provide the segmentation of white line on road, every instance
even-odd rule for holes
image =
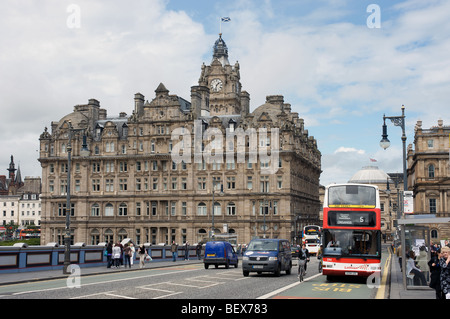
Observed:
[[[267,299],[280,293],[284,291],[294,287],[302,283],[299,281],[298,281],[294,283],[279,289],[272,292],[264,295],[257,298],[255,299]],[[304,282],[312,279],[322,275],[322,273],[320,273],[315,275],[304,279]]]

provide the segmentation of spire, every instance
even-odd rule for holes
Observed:
[[[222,38],[222,33],[219,33],[219,38],[215,43],[213,47],[213,60],[217,59],[221,62],[222,66],[229,65],[228,56],[228,49],[225,42]]]
[[[10,177],[11,181],[14,181],[15,180],[14,175],[15,177],[15,171],[16,171],[14,162],[13,155],[11,155],[11,161],[9,165],[8,172],[9,170],[9,179]]]

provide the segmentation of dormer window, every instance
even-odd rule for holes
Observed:
[[[236,121],[232,119],[230,119],[230,121],[228,123],[229,127],[227,128],[229,128],[229,132],[234,132],[236,127]]]

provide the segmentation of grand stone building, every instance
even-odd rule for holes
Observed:
[[[321,156],[315,139],[307,134],[303,121],[279,95],[267,96],[266,102],[250,113],[250,94],[242,89],[239,63],[231,65],[228,60],[228,48],[220,35],[213,48],[213,57],[210,65],[202,64],[198,85],[191,87],[190,101],[173,94],[161,83],[150,102],[140,92],[134,95],[134,108],[129,116],[124,112],[115,117],[109,116],[96,99],[90,99],[87,105],[76,105],[72,113],[51,124],[51,130],[45,129],[40,138],[40,161],[42,168],[42,243],[55,242],[62,244],[65,231],[66,198],[68,186],[68,155],[71,150],[70,184],[72,241],[91,244],[130,237],[137,243],[199,242],[212,234],[216,236],[227,234],[235,236],[237,243],[246,243],[256,236],[263,237],[294,239],[303,225],[318,222],[320,209],[319,192],[319,179],[321,171]]]
[[[430,128],[422,128],[422,121],[417,121],[415,126],[414,145],[409,145],[408,150],[408,184],[409,190],[412,190],[414,195],[414,214],[431,214],[437,217],[450,217],[450,169],[449,152],[450,126],[445,126],[442,120],[438,120],[438,125]],[[450,227],[447,225],[430,225],[431,239],[435,241],[442,240],[450,239]]]

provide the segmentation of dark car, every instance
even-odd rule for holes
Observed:
[[[256,272],[259,274],[263,272],[271,272],[280,277],[280,271],[285,271],[288,276],[291,272],[292,264],[292,255],[289,241],[281,239],[253,239],[248,246],[243,257],[242,267],[244,276],[248,276],[250,272]]]
[[[300,248],[292,246],[291,249],[292,256],[293,258],[297,258],[299,257],[300,249]]]

